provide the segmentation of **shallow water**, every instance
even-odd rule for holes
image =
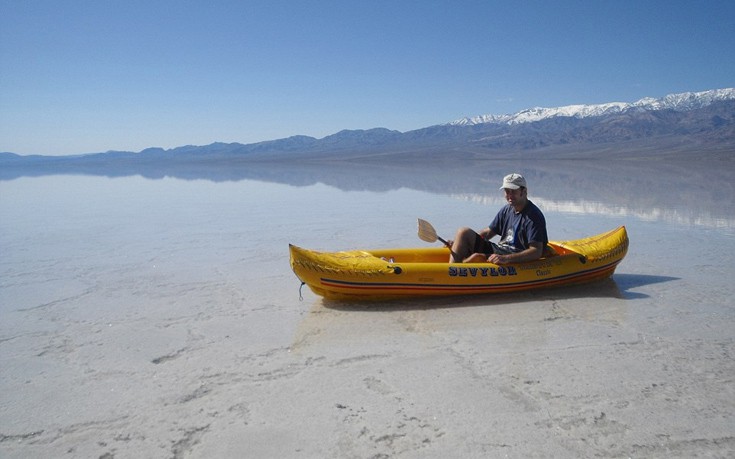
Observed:
[[[599,395],[609,389],[610,379],[665,359],[655,378],[630,376],[639,389],[635,397],[617,386],[612,395],[618,405],[593,408],[588,419],[619,415],[617,421],[638,429],[630,403],[639,402],[647,409],[702,421],[702,435],[716,452],[733,445],[717,438],[732,438],[733,356],[735,219],[732,163],[712,165],[618,161],[535,165],[482,163],[463,169],[441,167],[274,165],[147,178],[136,176],[53,175],[0,181],[0,454],[9,457],[49,456],[71,451],[83,455],[148,456],[189,453],[202,457],[247,450],[255,456],[274,454],[335,456],[377,454],[438,454],[451,450],[451,435],[477,446],[483,442],[468,430],[442,431],[436,422],[433,433],[414,425],[407,405],[402,419],[390,418],[396,395],[377,402],[371,418],[346,401],[355,396],[330,386],[305,395],[302,387],[329,375],[335,381],[354,381],[346,366],[367,364],[354,370],[371,391],[386,394],[397,389],[400,377],[426,378],[418,364],[422,359],[468,370],[475,376],[494,371],[507,378],[492,385],[503,410],[514,414],[513,404],[523,404],[517,423],[528,423],[528,410],[578,410],[574,400],[600,405]],[[323,301],[301,286],[288,265],[288,243],[325,250],[426,245],[416,237],[416,217],[426,218],[448,239],[458,226],[486,226],[503,201],[498,188],[502,175],[515,169],[527,175],[531,199],[545,212],[551,240],[573,239],[627,225],[631,243],[628,255],[610,281],[569,289],[463,299],[454,298],[359,306]],[[339,420],[350,412],[375,434],[371,444],[318,441],[318,431],[283,436],[280,429],[313,416],[349,438],[356,435]],[[582,376],[589,389],[556,389],[568,404],[540,403],[541,385]],[[634,441],[613,432],[609,441],[598,438],[600,449],[634,454]],[[646,445],[662,435],[687,438],[684,420],[642,437]],[[263,402],[278,396],[270,381],[292,394],[275,405],[293,416],[285,422]],[[570,419],[561,417],[535,424],[540,443]],[[669,379],[670,398],[684,401],[678,409],[648,396]],[[569,366],[534,375],[541,354],[559,365],[562,354]],[[451,400],[433,383],[411,391]],[[606,358],[588,356],[575,354],[586,347],[599,348]],[[532,443],[518,439],[516,452],[534,453]],[[509,359],[501,364],[482,352],[488,348]],[[469,425],[484,416],[468,404]],[[522,392],[510,388],[523,367]],[[684,373],[699,374],[705,381],[700,389],[690,387],[697,379]],[[560,442],[552,452],[569,453],[569,442]],[[575,449],[591,432],[580,427]],[[380,441],[379,426],[396,441]],[[403,364],[410,375],[386,368]],[[436,408],[451,420],[447,404]],[[484,445],[486,454],[500,451]]]

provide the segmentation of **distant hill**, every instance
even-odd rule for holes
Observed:
[[[633,103],[616,102],[596,105],[576,105],[554,108],[533,108],[509,115],[483,115],[405,132],[379,128],[364,130],[345,130],[320,139],[306,136],[298,136],[252,144],[216,143],[204,146],[184,146],[172,149],[151,148],[138,152],[110,152],[59,157],[47,156],[21,156],[10,153],[0,153],[0,168],[32,167],[40,171],[45,168],[71,168],[78,169],[104,167],[129,168],[139,166],[181,163],[235,163],[253,161],[344,160],[361,161],[398,161],[471,159],[542,158],[702,157],[732,160],[735,156],[735,89],[729,88],[693,93],[672,94],[659,99],[645,98]]]

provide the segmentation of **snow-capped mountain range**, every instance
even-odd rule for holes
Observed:
[[[320,139],[302,135],[250,144],[216,142],[202,146],[189,145],[170,149],[148,148],[139,152],[112,151],[59,157],[36,155],[22,156],[11,153],[0,153],[0,176],[15,177],[23,167],[30,167],[34,174],[43,169],[54,170],[114,170],[130,168],[172,167],[183,164],[223,163],[250,161],[356,160],[417,162],[476,159],[497,159],[533,155],[540,158],[643,157],[662,157],[735,159],[735,88],[666,95],[660,99],[644,98],[632,103],[615,102],[595,105],[572,105],[555,108],[532,108],[510,115],[485,115],[403,132],[383,128],[344,130]]]
[[[574,105],[552,108],[537,107],[524,110],[514,114],[494,115],[483,115],[464,118],[447,123],[447,125],[458,126],[466,126],[482,124],[504,124],[511,125],[535,122],[556,117],[568,117],[581,118],[596,117],[621,113],[631,111],[651,111],[662,110],[687,111],[704,107],[714,102],[735,99],[735,88],[727,88],[698,92],[688,92],[677,94],[670,94],[658,99],[647,97],[632,103],[615,102],[591,105]]]

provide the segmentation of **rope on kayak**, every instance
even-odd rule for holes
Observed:
[[[305,284],[305,282],[301,282],[301,284],[299,288],[299,300],[303,302],[302,289]]]

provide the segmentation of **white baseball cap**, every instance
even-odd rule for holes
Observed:
[[[515,190],[522,187],[527,188],[527,184],[525,178],[521,175],[516,173],[512,173],[504,177],[502,187],[501,185],[500,190],[507,189],[511,189]]]

